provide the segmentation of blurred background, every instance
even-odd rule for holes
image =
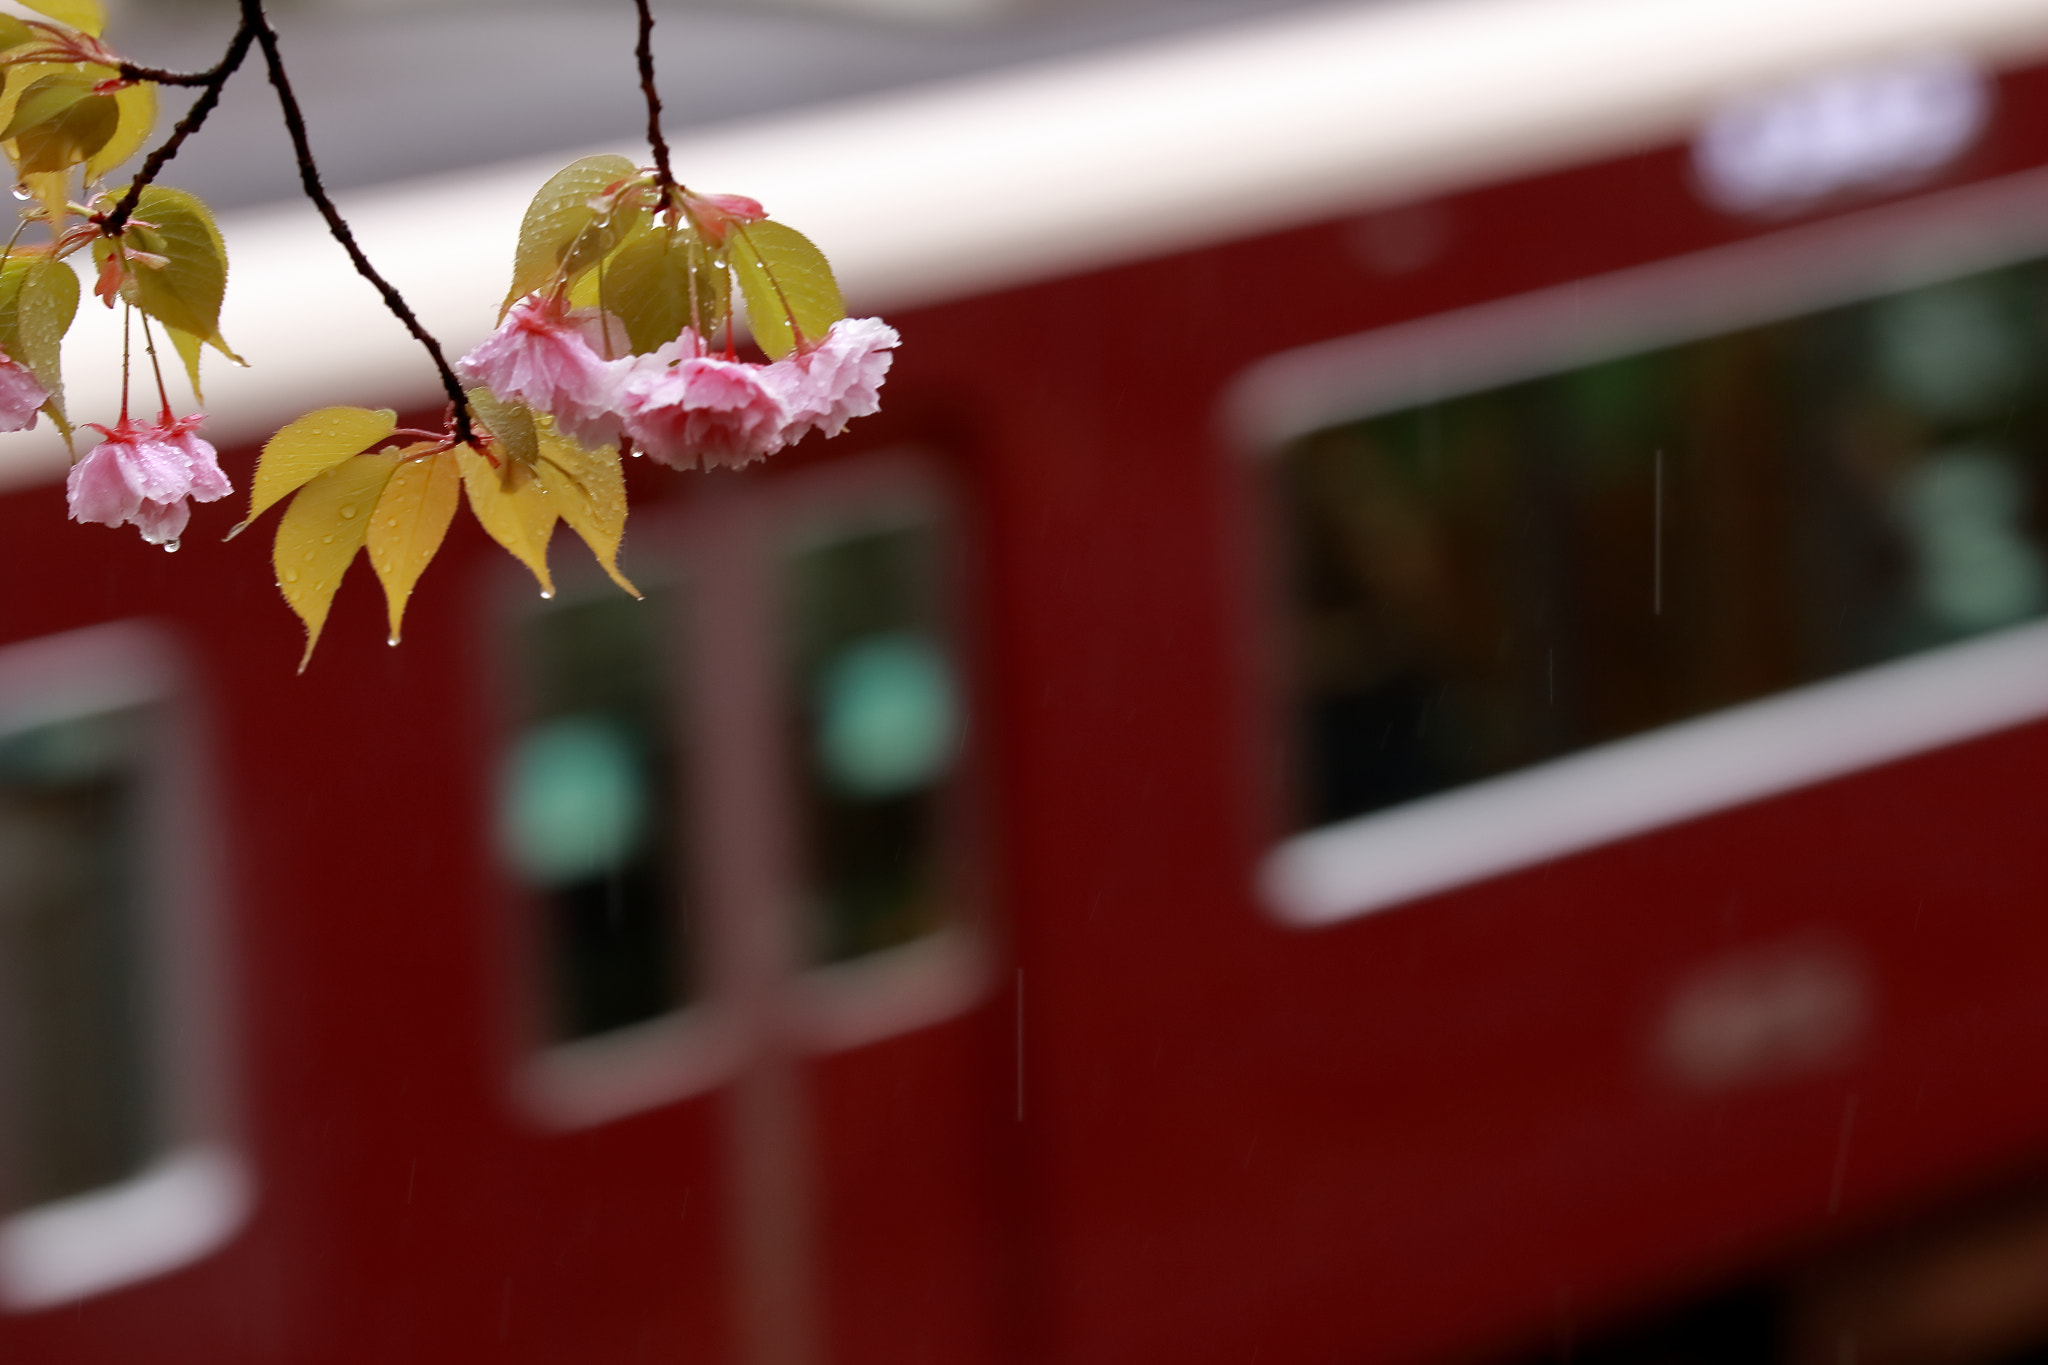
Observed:
[[[632,138],[645,124],[631,53],[634,30],[632,9],[553,0],[284,0],[274,10],[326,179],[338,190]],[[671,127],[689,129],[925,82],[945,80],[1306,7],[1310,0],[733,0],[729,3],[657,4],[656,53],[664,77],[663,104]],[[238,82],[223,99],[216,130],[180,154],[178,180],[222,210],[293,197],[298,180],[266,86]],[[136,61],[195,71],[215,62],[232,30],[236,6],[226,0],[128,0],[114,7],[113,25]]]
[[[714,1365],[2022,1365],[2048,1359],[2048,4],[2048,0],[736,0],[656,7],[664,103],[703,189],[752,193],[829,248],[852,297],[903,331],[881,412],[749,470],[682,474],[629,460],[628,598],[562,533],[548,596],[460,517],[394,648],[369,575],[352,570],[308,670],[264,528],[221,545],[233,508],[202,507],[178,557],[61,517],[59,453],[0,482],[0,1362],[34,1365],[358,1365],[358,1361]],[[328,183],[455,350],[491,323],[519,210],[558,159],[639,141],[628,2],[277,0],[274,14]],[[228,333],[258,364],[209,370],[224,465],[245,486],[271,415],[364,398],[434,421],[434,378],[304,211],[272,96],[252,66],[166,177],[222,210],[233,267]],[[233,29],[226,0],[126,0],[110,33],[139,62],[203,68]],[[65,360],[79,416],[111,416],[117,343],[73,338]]]

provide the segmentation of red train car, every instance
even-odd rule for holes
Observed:
[[[1483,2],[1336,10],[685,141],[692,183],[754,193],[833,251],[857,307],[886,310],[906,338],[880,417],[739,476],[635,471],[626,600],[572,547],[550,601],[471,530],[457,532],[390,650],[367,582],[346,585],[308,673],[257,536],[162,554],[61,515],[52,452],[23,444],[0,524],[0,1358],[50,1365],[349,1361],[1063,1362],[1297,1365],[1494,1358],[1994,1361],[2048,1337],[2048,1223],[2031,1193],[2048,1162],[2048,498],[2048,10],[2019,3]],[[432,406],[431,377],[303,215],[231,223],[236,274],[224,330],[259,368],[217,380],[222,448],[326,401]],[[356,196],[361,235],[458,346],[488,324],[520,204],[550,166]],[[68,359],[81,417],[112,393],[106,346],[82,337]]]

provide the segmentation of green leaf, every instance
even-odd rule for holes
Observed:
[[[823,338],[833,323],[845,317],[845,306],[827,260],[814,244],[793,229],[770,219],[733,227],[731,259],[746,301],[749,321],[755,340],[772,359],[788,355],[800,344],[814,344]]]
[[[60,172],[87,161],[107,145],[117,131],[122,114],[114,97],[91,94],[91,81],[68,70],[40,78],[24,92],[0,138],[13,143],[16,166],[19,173]]]
[[[330,406],[305,415],[284,426],[265,444],[253,475],[249,514],[228,534],[231,539],[271,506],[315,478],[392,435],[398,426],[395,411]]]
[[[424,443],[396,452],[400,460],[376,506],[366,538],[367,554],[386,595],[390,645],[400,643],[402,615],[412,590],[443,542],[460,498],[461,480],[457,458],[448,451],[408,460],[434,447]]]
[[[155,127],[157,111],[155,85],[142,82],[119,89],[111,97],[117,107],[118,125],[112,136],[86,163],[86,180],[93,183],[136,153],[147,140]]]
[[[0,129],[0,140],[12,140],[26,130],[59,118],[68,110],[91,95],[92,82],[68,66],[36,78],[23,88],[4,127]]]
[[[302,673],[309,662],[339,583],[358,550],[365,544],[372,512],[399,462],[395,454],[358,455],[307,482],[281,517],[272,555],[280,592],[305,625],[308,641],[298,669]]]
[[[545,595],[551,597],[554,591],[546,560],[548,545],[558,514],[546,487],[535,480],[531,467],[506,461],[495,469],[470,446],[461,446],[456,448],[463,481],[473,513],[488,535],[534,573]]]
[[[20,0],[24,6],[47,17],[96,37],[104,32],[106,17],[103,5],[97,0]]]
[[[522,222],[511,284],[500,314],[522,296],[549,285],[559,272],[572,276],[592,264],[630,232],[631,221],[599,225],[598,217],[588,200],[616,183],[637,174],[637,168],[623,156],[601,155],[575,161],[546,182],[531,202]]]
[[[165,330],[172,344],[184,365],[196,402],[204,404],[200,373],[200,359],[204,341],[187,331],[166,325]]]
[[[160,270],[136,263],[123,295],[151,316],[169,326],[198,336],[241,364],[219,335],[218,319],[227,276],[227,258],[220,234],[207,208],[195,195],[153,184],[143,190],[123,240],[129,247],[166,256],[167,264]],[[93,243],[94,262],[102,262],[112,243],[103,237]]]
[[[0,130],[13,121],[18,104],[37,83],[48,76],[61,75],[75,79],[82,78],[87,87],[99,81],[116,77],[118,73],[112,68],[94,64],[85,65],[41,62],[29,62],[6,68],[4,86],[0,86]]]
[[[501,460],[530,466],[538,456],[539,450],[533,412],[522,403],[502,401],[488,389],[479,387],[465,392],[476,415],[495,438],[499,448],[494,452]]]
[[[51,397],[44,409],[66,433],[71,428],[63,408],[60,356],[61,343],[75,317],[80,295],[79,281],[71,266],[42,253],[14,255],[0,269],[0,350],[29,368]]]
[[[601,266],[603,306],[624,324],[631,348],[641,354],[676,338],[685,324],[691,324],[707,339],[724,325],[730,304],[730,277],[723,262],[694,235],[656,232],[629,242]]]

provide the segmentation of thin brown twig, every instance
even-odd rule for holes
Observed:
[[[119,68],[123,78],[149,80],[164,84],[204,86],[203,92],[174,128],[170,136],[150,154],[113,211],[100,224],[107,236],[120,236],[141,195],[192,134],[197,131],[215,107],[228,78],[239,68],[255,35],[246,20],[237,31],[220,63],[207,72],[191,76],[138,67],[125,63]]]
[[[117,68],[121,79],[128,81],[145,81],[156,84],[174,86],[195,87],[216,84],[220,67],[200,72],[174,72],[123,61]]]
[[[643,95],[648,109],[647,136],[654,160],[657,185],[662,203],[667,204],[670,193],[676,186],[671,167],[669,150],[661,126],[662,106],[655,79],[652,45],[653,17],[649,0],[636,0],[638,12],[638,38],[636,54]]]
[[[278,95],[281,110],[296,156],[304,190],[359,273],[377,289],[389,309],[430,354],[453,408],[453,430],[459,443],[474,444],[475,432],[468,398],[436,339],[425,329],[397,289],[375,270],[324,188],[312,152],[303,116],[285,70],[276,36],[264,13],[262,0],[241,0],[244,27],[250,30],[263,53],[269,78]]]

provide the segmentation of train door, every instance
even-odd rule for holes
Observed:
[[[641,526],[630,570],[649,599],[638,605],[598,582],[537,605],[522,629],[535,645],[524,726],[515,729],[502,787],[501,844],[541,910],[537,949],[557,1046],[540,1048],[521,1073],[526,1105],[553,1124],[592,1124],[689,1095],[711,1095],[723,1113],[721,1174],[733,1359],[753,1365],[985,1359],[992,1355],[989,1144],[978,1137],[976,1004],[988,973],[988,934],[974,882],[954,516],[939,484],[916,459],[877,457],[763,482],[716,477],[683,515]]]

